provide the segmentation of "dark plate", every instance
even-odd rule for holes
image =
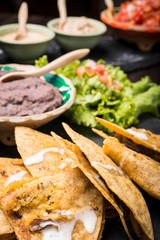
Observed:
[[[71,123],[69,119],[65,118],[64,116],[60,116],[60,117],[45,125],[36,130],[38,130],[49,135],[51,131],[53,131],[59,135],[64,138],[70,139],[64,130],[61,123],[64,122],[68,123],[74,130],[89,138],[95,142],[99,145],[102,146],[103,143],[103,139],[90,130],[92,129],[85,127],[76,125],[76,124]],[[102,240],[127,240],[128,238],[124,230],[120,221],[119,217],[117,217],[113,219],[106,219],[105,227],[103,233]],[[155,240],[159,240],[160,238],[160,202],[146,194],[143,190],[142,193],[143,194],[148,206],[151,216],[152,220],[155,239]],[[149,130],[155,133],[160,134],[160,119],[158,119],[148,114],[146,114],[141,116],[140,121],[137,127],[144,128]],[[19,157],[19,155],[15,146],[13,147],[9,147],[5,146],[0,143],[0,156],[3,157]]]

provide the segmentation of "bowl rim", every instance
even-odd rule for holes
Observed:
[[[108,9],[103,10],[100,14],[100,17],[103,22],[108,25],[114,28],[122,29],[123,30],[127,30],[125,31],[129,30],[133,31],[149,33],[150,34],[154,33],[158,33],[160,32],[160,28],[159,26],[158,30],[150,29],[146,27],[139,25],[133,25],[129,23],[125,23],[116,21],[114,18],[112,19],[109,17],[107,13],[108,13]],[[114,10],[116,10],[120,9],[120,7],[115,7]]]
[[[27,28],[30,29],[41,29],[43,32],[42,31],[42,35],[44,31],[45,32],[48,32],[48,35],[44,35],[46,36],[46,38],[40,41],[28,42],[19,41],[11,40],[7,40],[2,37],[3,35],[2,36],[0,35],[0,42],[9,44],[18,45],[35,45],[48,42],[52,40],[53,38],[54,40],[55,34],[51,29],[50,29],[46,26],[38,24],[27,23]],[[6,29],[11,28],[11,30],[16,27],[18,28],[18,23],[10,23],[12,24],[7,24],[0,26],[0,34],[1,32],[2,30]],[[11,31],[10,33],[13,32],[15,31]]]
[[[62,32],[64,31],[58,30],[58,29],[54,27],[59,22],[60,18],[55,18],[50,20],[47,24],[48,28],[49,28],[56,33],[57,33],[64,36],[80,37],[84,38],[85,37],[91,37],[98,36],[103,34],[107,31],[107,27],[106,26],[103,22],[96,19],[90,18],[87,17],[88,20],[93,24],[95,23],[96,24],[100,26],[101,26],[101,30],[98,29],[98,31],[94,33],[86,34],[82,34],[66,33]],[[68,16],[67,19],[72,20],[80,18],[79,16]]]
[[[57,117],[63,113],[68,109],[71,107],[74,102],[76,93],[76,90],[72,83],[70,79],[66,77],[61,74],[58,74],[53,71],[49,73],[55,74],[54,73],[62,78],[68,84],[71,89],[71,92],[69,100],[63,105],[53,110],[39,114],[30,115],[26,116],[0,116],[0,123],[4,122],[17,123],[23,123],[30,120],[35,121],[36,121],[48,118],[56,115]],[[18,68],[20,66],[25,68],[28,67],[37,68],[32,65],[15,64],[13,63],[11,64],[0,64],[0,67],[6,67],[4,66],[12,67],[16,67]]]

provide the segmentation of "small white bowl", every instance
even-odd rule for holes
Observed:
[[[56,74],[53,73],[55,72],[50,72],[44,76],[45,80],[51,82],[52,80],[52,84],[60,90],[63,98],[63,102],[61,106],[51,111],[40,114],[28,116],[21,117],[17,116],[11,117],[0,116],[0,140],[3,144],[8,145],[15,145],[14,130],[15,126],[26,126],[32,128],[37,128],[51,121],[56,118],[62,114],[68,109],[71,107],[74,102],[76,91],[70,79],[67,78],[62,75]],[[26,71],[35,69],[35,67],[31,65],[8,64],[7,64],[5,65],[0,65],[0,70],[8,70],[13,68],[16,69]]]

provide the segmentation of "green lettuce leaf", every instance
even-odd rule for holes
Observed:
[[[97,116],[117,124],[123,128],[127,128],[132,125],[138,123],[138,118],[142,113],[149,112],[153,114],[158,117],[160,117],[158,109],[160,105],[160,86],[151,82],[150,76],[145,76],[140,80],[134,83],[133,83],[128,79],[127,74],[124,73],[120,67],[115,67],[111,65],[104,65],[111,75],[113,80],[119,82],[123,88],[120,91],[115,89],[109,89],[106,84],[102,83],[99,79],[99,75],[89,76],[84,73],[82,78],[76,75],[76,70],[80,65],[85,67],[86,60],[81,63],[79,60],[73,62],[62,68],[57,69],[55,72],[62,74],[71,80],[76,89],[76,95],[75,102],[70,109],[66,112],[66,116],[68,116],[72,121],[78,123],[76,124],[83,125],[89,127],[95,127],[99,129],[103,129],[103,126],[98,123],[95,119],[96,115]],[[45,56],[36,61],[36,65],[42,68],[42,65],[46,65],[47,60]],[[99,60],[98,63],[104,63],[104,60]]]

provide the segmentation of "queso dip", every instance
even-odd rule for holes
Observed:
[[[45,35],[42,34],[37,32],[28,32],[26,37],[25,37],[21,40],[15,40],[15,38],[17,34],[17,32],[11,32],[13,33],[9,33],[2,36],[2,38],[8,40],[12,41],[25,42],[38,42],[42,41],[46,39]]]

